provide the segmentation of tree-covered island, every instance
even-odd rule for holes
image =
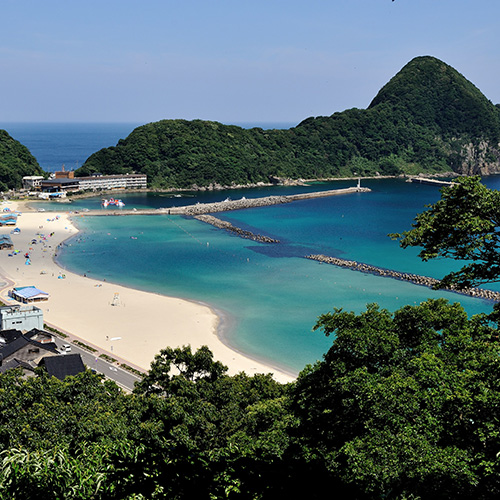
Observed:
[[[142,173],[148,175],[150,186],[156,188],[190,188],[194,187],[244,185],[277,179],[313,179],[339,177],[449,172],[469,174],[500,172],[500,108],[494,105],[470,82],[453,68],[435,58],[426,56],[413,59],[380,90],[367,109],[351,109],[325,117],[307,118],[294,128],[283,130],[244,129],[237,126],[198,120],[164,120],[139,127],[114,147],[105,148],[93,154],[78,171],[76,175],[89,175],[97,172],[108,174]]]
[[[140,173],[148,175],[148,187],[163,189],[187,189],[275,182],[281,179],[313,179],[360,176],[455,172],[461,174],[484,174],[500,172],[500,107],[491,103],[475,86],[456,70],[433,56],[416,57],[400,70],[377,94],[367,109],[351,109],[328,116],[307,118],[295,127],[285,130],[246,129],[210,121],[165,120],[140,126],[116,145],[94,152],[75,175]],[[0,135],[0,188],[19,189],[22,176],[40,174],[40,167],[27,150],[3,131]]]

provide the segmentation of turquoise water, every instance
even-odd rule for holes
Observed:
[[[319,315],[338,307],[359,312],[371,301],[391,310],[438,296],[461,302],[470,314],[491,311],[491,303],[450,293],[438,292],[400,281],[368,275],[307,260],[302,257],[310,253],[321,253],[360,261],[383,267],[438,277],[455,266],[453,262],[443,261],[423,263],[417,258],[415,249],[403,250],[386,233],[407,230],[415,214],[440,197],[436,187],[411,184],[396,180],[363,181],[373,192],[316,199],[269,207],[230,212],[217,215],[241,227],[280,239],[280,245],[266,245],[239,238],[192,219],[177,216],[85,217],[76,216],[75,221],[82,232],[66,246],[61,256],[61,263],[77,272],[142,289],[202,301],[224,313],[224,332],[231,344],[238,349],[294,371],[320,358],[332,343],[320,333],[311,331]],[[202,193],[199,198],[189,198],[189,202],[207,201],[210,196],[239,198],[240,192]],[[124,200],[128,207],[151,202],[154,198],[126,196]],[[262,196],[263,190],[243,191],[245,197]],[[346,183],[334,183],[321,188],[341,187]],[[487,182],[494,188],[498,178],[488,178]],[[97,200],[79,202],[82,207]]]
[[[411,284],[337,268],[304,259],[307,253],[322,253],[361,261],[383,267],[439,277],[452,268],[453,262],[440,261],[424,264],[417,258],[415,249],[402,250],[386,234],[408,229],[415,214],[439,198],[438,188],[388,180],[362,182],[373,189],[372,193],[318,199],[271,207],[218,214],[236,225],[280,239],[283,243],[271,246],[243,240],[191,219],[162,216],[115,218],[74,218],[82,232],[63,251],[60,262],[77,272],[138,288],[205,302],[224,313],[224,331],[232,345],[246,352],[295,371],[321,357],[332,343],[320,333],[311,331],[319,315],[337,307],[357,311],[363,310],[366,304],[375,301],[392,310],[404,305],[417,303],[430,296],[446,296],[452,301],[460,301],[470,314],[491,310],[490,303],[453,294],[439,293]],[[27,146],[46,171],[59,170],[64,163],[68,170],[80,166],[90,154],[103,147],[113,146],[121,138],[125,138],[138,124],[4,124],[0,126]],[[170,207],[200,202],[220,201],[228,197],[235,199],[345,187],[352,181],[306,187],[281,187],[197,193],[143,194],[122,196],[128,208]],[[100,208],[100,197],[54,206],[64,211]],[[243,127],[288,128],[293,124],[244,124]],[[484,181],[489,187],[500,188],[499,177],[489,177]]]

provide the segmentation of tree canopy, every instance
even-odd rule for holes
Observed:
[[[340,310],[321,316],[316,327],[336,337],[324,360],[300,375],[294,393],[293,409],[300,422],[298,434],[306,454],[324,466],[333,481],[345,490],[345,498],[490,498],[498,495],[500,484],[498,452],[500,444],[498,430],[500,386],[497,368],[499,363],[498,325],[485,316],[476,316],[469,320],[462,307],[439,299],[425,302],[418,306],[405,306],[393,314],[374,305],[369,305],[366,311],[358,315]]]
[[[340,498],[365,499],[488,499],[500,495],[500,400],[498,310],[469,318],[461,306],[439,299],[401,308],[393,314],[373,304],[360,314],[337,309],[320,317],[314,329],[335,337],[323,360],[305,368],[293,384],[280,385],[268,375],[227,375],[225,367],[215,360],[207,346],[193,352],[189,346],[161,351],[132,394],[123,394],[113,382],[105,381],[89,371],[60,381],[40,370],[36,377],[24,378],[16,369],[0,375],[0,499],[132,499],[147,498],[192,499],[228,499],[324,498],[326,490]]]
[[[441,286],[455,286],[459,288],[469,287],[500,280],[500,192],[486,188],[481,182],[480,177],[459,177],[452,186],[443,188],[441,198],[416,217],[412,229],[401,234],[390,235],[395,238],[401,238],[400,243],[403,248],[412,246],[423,247],[419,254],[424,261],[442,257],[449,257],[467,263],[458,271],[450,273],[441,279]]]
[[[22,177],[30,175],[43,175],[43,172],[38,163],[26,147],[14,139],[4,130],[0,130],[0,191],[5,191],[9,189],[18,189],[22,187]]]

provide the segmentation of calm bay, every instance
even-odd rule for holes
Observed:
[[[314,253],[336,256],[390,269],[437,277],[457,266],[451,261],[421,262],[415,249],[402,250],[387,234],[408,229],[415,215],[440,197],[436,187],[407,183],[400,179],[362,180],[373,192],[306,200],[283,205],[222,213],[217,215],[241,228],[281,240],[281,244],[267,245],[242,239],[193,219],[177,216],[90,217],[75,215],[74,220],[81,232],[67,243],[59,257],[61,265],[81,274],[149,291],[186,298],[207,303],[222,314],[221,333],[231,346],[250,355],[296,372],[321,357],[331,344],[331,340],[312,330],[318,316],[336,307],[359,312],[369,303],[376,302],[392,311],[406,304],[416,304],[430,297],[442,297],[461,302],[469,314],[492,311],[492,303],[447,292],[436,292],[423,287],[388,278],[378,277],[307,260],[303,256]],[[239,190],[161,194],[146,193],[122,195],[127,208],[155,208],[223,200],[228,197],[234,199],[337,188],[354,185],[356,181],[341,181],[302,187],[280,187]],[[54,170],[63,155],[66,166],[83,162],[80,153],[68,154],[68,138],[61,129],[46,134],[41,152],[6,127],[1,126],[30,148],[44,169]],[[62,211],[99,208],[101,198],[91,198],[56,207]],[[110,127],[112,139],[96,148],[113,145],[132,130],[133,126]],[[484,181],[489,187],[498,188],[499,177],[488,177]],[[88,140],[86,157],[100,132],[95,127],[92,141]],[[46,159],[57,152],[59,148],[65,152],[51,163]],[[169,328],[167,319],[158,328]],[[86,135],[76,134],[84,144]]]

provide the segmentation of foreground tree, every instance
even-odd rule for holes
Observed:
[[[392,234],[392,238],[401,238],[400,243],[403,248],[411,246],[423,247],[419,255],[424,261],[441,257],[450,257],[454,259],[467,262],[459,271],[450,273],[441,280],[441,287],[455,286],[461,288],[475,286],[500,280],[500,192],[486,188],[480,181],[480,177],[463,177],[456,180],[452,186],[443,188],[441,199],[416,217],[412,229],[401,234]]]
[[[334,484],[336,491],[352,498],[448,498],[492,498],[500,495],[500,379],[498,371],[500,352],[497,326],[484,314],[469,319],[461,306],[439,299],[425,302],[418,306],[406,306],[393,314],[370,304],[365,312],[358,315],[340,310],[321,316],[315,328],[336,336],[332,347],[322,361],[302,372],[296,385],[292,409],[300,421],[297,433],[303,456],[307,457],[308,464],[324,471],[319,479],[325,486]]]

